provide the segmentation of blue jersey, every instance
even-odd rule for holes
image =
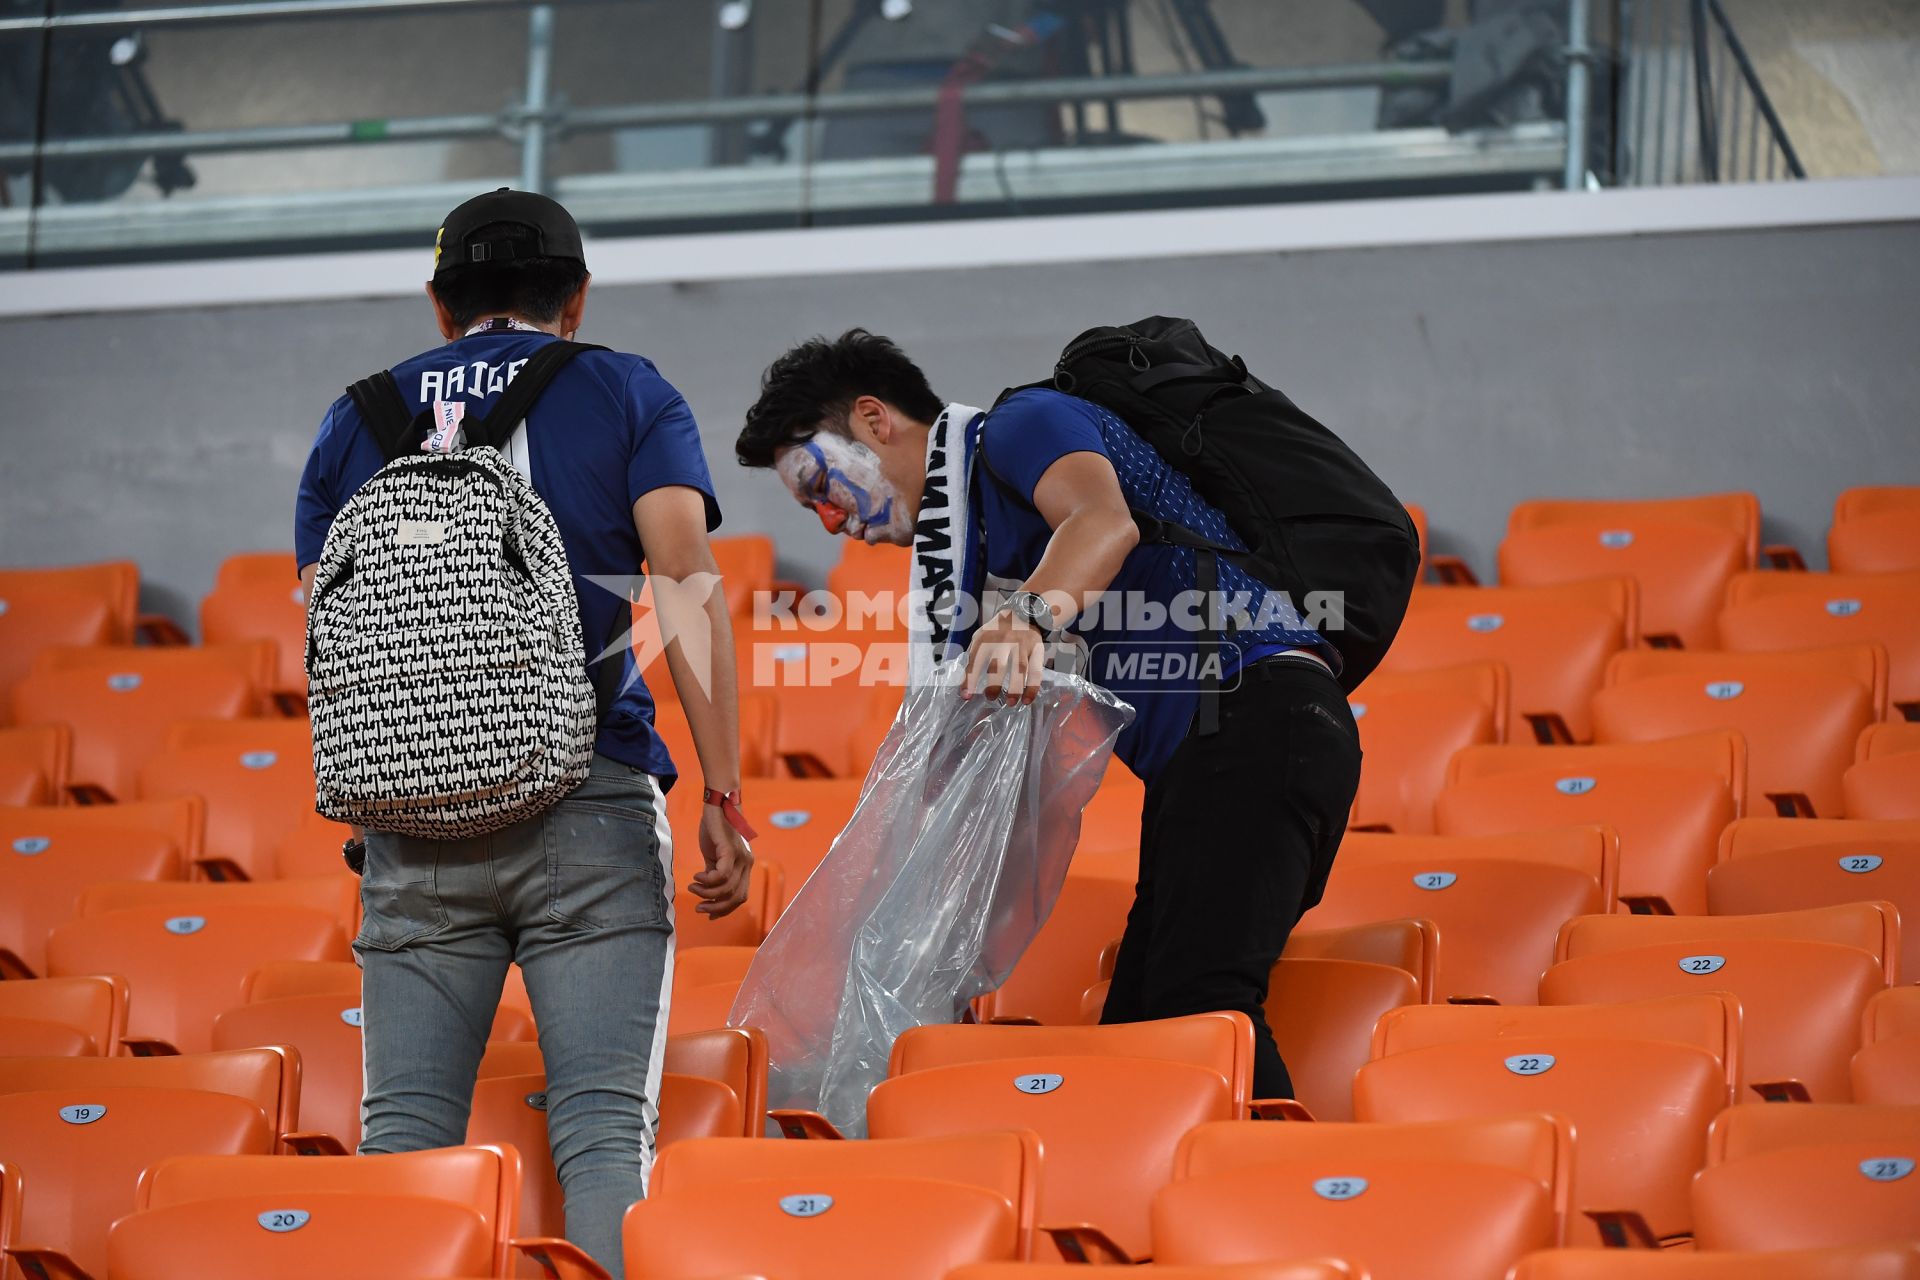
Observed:
[[[721,519],[693,415],[681,395],[641,356],[587,350],[559,371],[527,417],[525,439],[532,483],[555,517],[575,581],[585,651],[590,662],[605,649],[630,609],[623,595],[589,578],[637,579],[643,553],[632,516],[634,504],[644,493],[666,486],[688,486],[704,494],[710,531]],[[504,330],[478,332],[395,365],[391,373],[411,410],[418,413],[437,399],[467,401],[470,420],[482,416],[532,353],[554,338],[542,333]],[[326,413],[300,482],[295,529],[297,562],[302,566],[318,562],[327,532],[340,509],[383,464],[382,453],[349,399],[343,396]],[[629,683],[600,726],[595,750],[613,759],[660,776],[670,786],[676,770],[653,725],[654,703],[626,651]]]
[[[1204,605],[1196,593],[1195,552],[1187,548],[1142,543],[1129,554],[1102,600],[1071,627],[1088,644],[1089,678],[1132,702],[1137,714],[1116,744],[1116,754],[1150,784],[1190,729],[1203,673],[1198,641],[1209,634],[1220,643],[1218,676],[1228,689],[1244,663],[1289,649],[1311,649],[1337,670],[1339,657],[1318,633],[1305,626],[1289,602],[1231,563],[1219,562],[1220,616],[1235,623],[1226,633],[1203,631]],[[986,572],[993,578],[1024,582],[1038,564],[1053,532],[1031,504],[1035,487],[1049,466],[1070,453],[1095,452],[1112,463],[1128,507],[1182,526],[1230,548],[1245,549],[1218,510],[1195,493],[1190,481],[1114,414],[1088,401],[1046,389],[1025,389],[1008,398],[985,418],[980,446],[985,464],[972,484],[982,504]]]

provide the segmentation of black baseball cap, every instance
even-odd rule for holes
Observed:
[[[563,205],[543,195],[503,187],[464,202],[446,216],[436,238],[434,275],[457,266],[508,261],[519,255],[577,260],[584,265],[584,253],[578,226]],[[513,224],[534,234],[531,247],[525,240],[475,239],[477,231],[500,224]]]

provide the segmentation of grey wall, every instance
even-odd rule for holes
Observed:
[[[794,339],[859,323],[894,337],[922,362],[942,396],[987,404],[1003,385],[1043,375],[1062,342],[1086,325],[1156,312],[1188,315],[1352,442],[1404,499],[1427,505],[1438,550],[1464,554],[1487,575],[1510,506],[1526,496],[1655,496],[1749,488],[1761,495],[1770,536],[1819,554],[1834,495],[1847,485],[1920,481],[1920,224],[1207,258],[1163,262],[611,288],[593,294],[585,337],[649,354],[686,395],[703,423],[729,531],[766,530],[777,536],[787,572],[816,580],[835,552],[814,523],[761,476],[733,464],[729,443],[765,363]],[[132,556],[144,567],[151,606],[188,618],[220,559],[234,550],[290,546],[294,486],[318,415],[346,382],[434,340],[424,301],[388,301],[0,321],[0,564],[57,563]]]

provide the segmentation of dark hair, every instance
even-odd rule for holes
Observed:
[[[832,341],[819,336],[792,349],[771,364],[762,377],[760,397],[748,411],[735,451],[742,466],[772,467],[777,449],[811,439],[824,426],[839,430],[837,421],[862,394],[875,396],[920,422],[932,423],[944,409],[921,370],[889,339],[855,327]]]
[[[465,327],[481,316],[511,312],[542,324],[554,322],[588,276],[585,264],[574,259],[531,256],[486,263],[455,266],[438,273],[431,282],[434,293],[458,326]],[[496,223],[477,229],[471,238],[526,243],[535,240],[533,231],[514,223]]]

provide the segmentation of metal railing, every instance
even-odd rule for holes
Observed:
[[[1804,179],[1807,173],[1746,47],[1719,0],[1620,0],[1618,14],[1625,79],[1616,133],[1615,174],[1624,185],[1662,185]]]

